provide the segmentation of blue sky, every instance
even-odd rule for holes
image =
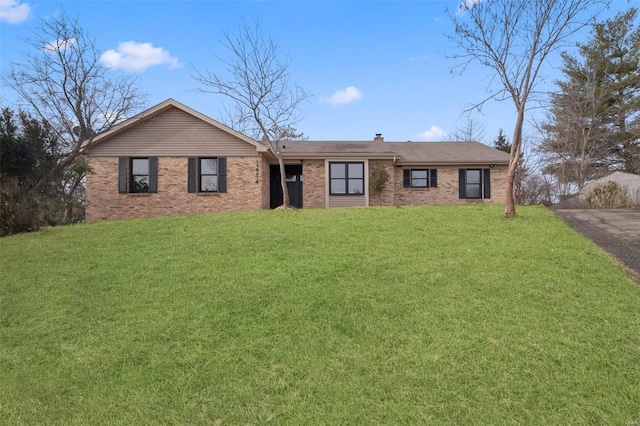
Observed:
[[[21,61],[20,52],[28,48],[22,40],[43,19],[51,19],[63,8],[70,17],[77,17],[81,25],[105,52],[104,59],[113,66],[139,74],[141,89],[149,93],[148,106],[173,98],[215,119],[222,120],[223,96],[197,93],[198,84],[192,77],[195,68],[201,71],[215,71],[220,64],[214,57],[226,55],[221,42],[224,30],[233,32],[245,21],[258,20],[265,31],[278,41],[280,48],[291,60],[292,79],[314,95],[303,107],[302,120],[296,127],[312,140],[366,140],[381,132],[387,141],[451,140],[453,133],[465,124],[464,110],[487,96],[487,85],[491,78],[488,69],[471,67],[461,77],[451,72],[457,63],[445,57],[451,47],[444,34],[451,31],[452,25],[446,10],[457,11],[458,1],[253,1],[40,1],[0,0],[0,66],[3,74],[13,62]],[[489,102],[481,112],[470,115],[475,122],[484,126],[485,142],[492,143],[501,127],[509,139],[515,118],[512,103],[508,102]],[[620,10],[640,5],[640,0],[614,0],[610,9],[600,17],[610,17]],[[550,62],[543,75],[548,87],[559,76],[557,56]],[[3,86],[0,93],[2,105],[16,106],[16,97]],[[540,119],[542,112],[538,110],[529,116]],[[525,133],[535,135],[531,125]]]

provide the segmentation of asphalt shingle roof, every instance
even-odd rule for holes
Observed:
[[[390,158],[396,157],[398,163],[422,163],[445,164],[481,163],[504,164],[509,164],[509,154],[477,142],[384,142],[362,141],[289,141],[280,143],[284,158],[327,158],[344,156],[349,157]]]

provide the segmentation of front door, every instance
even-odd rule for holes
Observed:
[[[302,177],[302,165],[285,165],[285,169],[287,188],[289,193],[290,205],[296,208],[303,208],[302,187],[303,180]],[[283,204],[283,197],[281,185],[281,179],[279,167],[278,165],[272,165],[270,168],[270,208],[276,208]]]

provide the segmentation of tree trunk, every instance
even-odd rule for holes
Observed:
[[[286,179],[286,174],[284,162],[281,153],[278,156],[278,161],[280,172],[281,180],[281,184],[283,196],[283,204],[284,208],[290,208],[290,203],[289,196]]]
[[[520,157],[522,138],[522,131],[524,119],[524,107],[518,108],[518,113],[513,135],[510,153],[510,160],[507,175],[506,201],[505,216],[506,218],[510,218],[514,217],[516,213],[515,208],[515,176]]]

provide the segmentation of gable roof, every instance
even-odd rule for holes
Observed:
[[[362,141],[292,141],[280,143],[285,158],[311,158],[316,159],[336,157],[349,158],[394,159],[399,164],[508,164],[510,155],[506,153],[478,142],[384,142]]]
[[[620,185],[629,187],[630,188],[640,188],[640,175],[636,174],[619,171],[615,171],[615,172],[591,182],[585,185],[579,192],[587,194],[597,186],[612,181],[616,182]]]
[[[260,152],[266,152],[268,147],[231,128],[173,99],[170,98],[126,120],[107,131],[95,137],[91,143],[90,148],[102,143],[123,132],[129,129],[147,121],[163,113],[172,108],[176,108],[235,137],[255,147]]]
[[[386,142],[370,141],[282,141],[280,145],[284,159],[320,159],[343,158],[392,159],[398,164],[410,165],[414,164],[451,165],[462,165],[509,164],[509,154],[477,142]],[[109,130],[95,137],[90,145],[89,150],[113,138],[174,108],[179,110],[236,138],[253,146],[258,152],[271,153],[267,146],[173,99],[170,98],[128,119]]]

